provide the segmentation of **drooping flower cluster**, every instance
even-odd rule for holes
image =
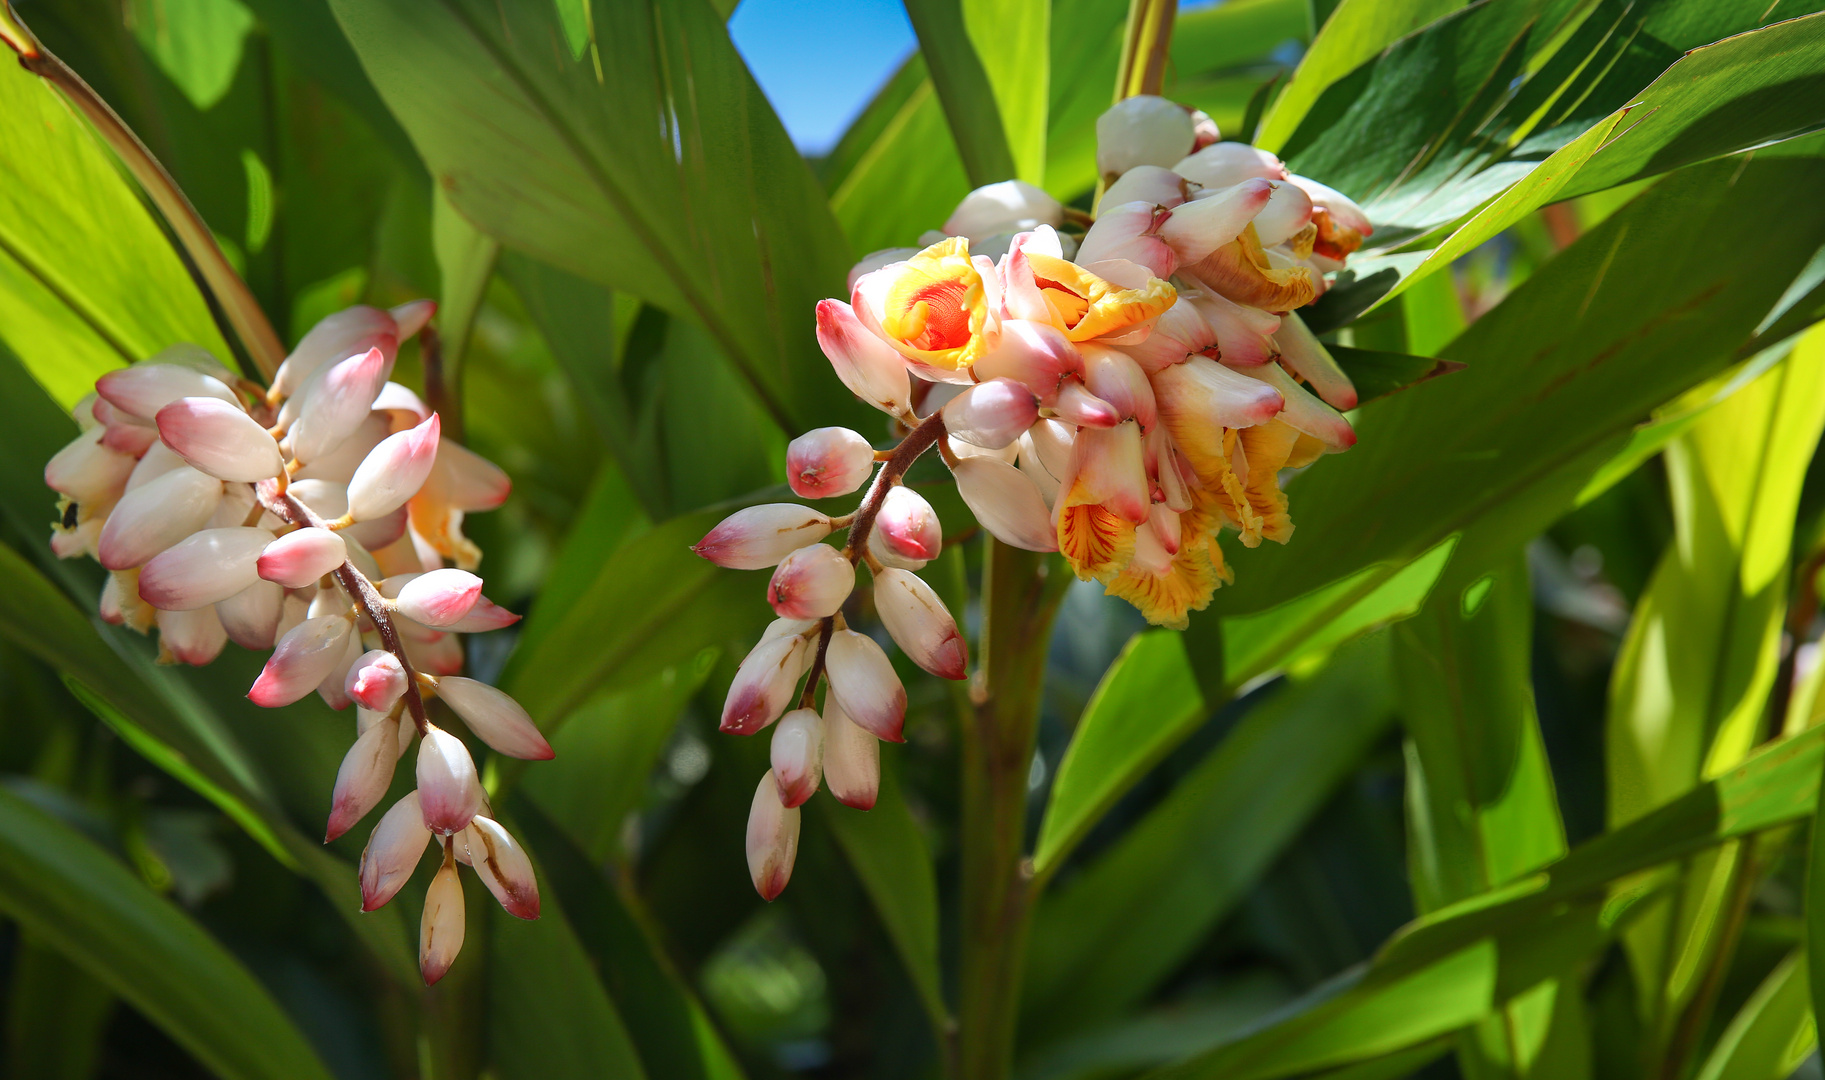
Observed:
[[[103,619],[144,632],[157,628],[161,661],[206,665],[232,640],[243,648],[273,652],[247,696],[261,706],[277,708],[315,692],[335,710],[356,706],[356,738],[335,780],[325,842],[348,831],[381,800],[414,736],[422,737],[416,760],[417,788],[380,818],[359,869],[365,911],[384,905],[405,884],[435,835],[443,860],[430,888],[421,925],[421,969],[428,984],[443,976],[462,945],[465,922],[455,863],[469,864],[510,913],[535,919],[540,901],[529,858],[491,814],[472,756],[461,739],[429,722],[423,697],[438,696],[494,751],[520,758],[550,758],[551,749],[523,709],[502,691],[459,675],[464,657],[457,635],[500,628],[519,618],[481,595],[480,552],[461,532],[464,514],[494,508],[507,498],[511,482],[499,468],[440,435],[440,420],[411,390],[389,380],[398,344],[423,328],[436,306],[423,300],[388,311],[358,306],[328,317],[309,332],[280,367],[270,390],[236,377],[199,346],[181,345],[103,376],[73,411],[82,433],[47,464],[45,482],[62,496],[51,546],[62,557],[94,556],[110,573],[99,605]]]
[[[1078,575],[1133,603],[1152,623],[1181,628],[1231,576],[1216,537],[1232,528],[1245,546],[1287,541],[1293,529],[1280,474],[1355,443],[1343,411],[1358,403],[1352,382],[1297,316],[1373,229],[1361,209],[1339,192],[1289,172],[1273,154],[1221,138],[1210,118],[1156,96],[1122,100],[1098,119],[1098,166],[1106,188],[1089,219],[1031,185],[1011,180],[973,190],[925,247],[877,251],[851,270],[849,302],[825,299],[817,308],[818,341],[847,388],[911,432],[892,453],[877,453],[858,433],[824,428],[796,439],[787,456],[793,491],[817,499],[856,491],[878,459],[886,461],[855,514],[837,519],[791,503],[754,507],[723,521],[694,550],[721,565],[750,569],[777,566],[768,594],[779,617],[741,666],[724,709],[723,731],[751,735],[777,720],[772,765],[751,806],[747,852],[756,888],[771,900],[790,876],[801,804],[822,776],[845,803],[872,806],[878,767],[876,738],[898,740],[906,696],[875,642],[841,623],[859,562],[869,564],[875,605],[890,636],[924,669],[961,679],[966,658],[951,615],[911,571],[939,553],[941,532],[928,503],[900,483],[913,458],[936,444],[976,520],[998,540],[1027,550],[1061,552]],[[819,541],[845,526],[850,534],[842,551]],[[831,684],[821,715],[813,707],[820,676]]]

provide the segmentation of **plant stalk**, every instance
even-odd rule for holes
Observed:
[[[18,54],[20,66],[54,86],[86,117],[97,132],[107,142],[164,217],[222,309],[250,357],[269,382],[286,354],[284,347],[249,288],[227,260],[209,228],[166,169],[121,118],[84,80],[40,43],[12,9],[9,0],[0,0],[0,38]]]
[[[1013,548],[989,538],[986,542],[980,662],[962,745],[961,930],[958,1017],[958,1075],[964,1080],[1003,1080],[1011,1071],[1029,922],[1031,865],[1024,853],[1029,773],[1033,756],[1051,626],[1070,574],[1048,556]]]

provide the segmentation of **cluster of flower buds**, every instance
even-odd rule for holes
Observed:
[[[417,789],[392,807],[375,828],[360,867],[364,911],[385,904],[408,880],[433,836],[439,837],[443,864],[429,889],[421,929],[421,968],[427,983],[440,979],[461,947],[465,922],[455,863],[470,864],[507,910],[525,919],[539,914],[538,891],[528,856],[494,820],[467,745],[429,721],[423,700],[435,695],[494,751],[519,758],[550,758],[552,750],[524,710],[502,691],[459,675],[464,658],[458,635],[505,627],[519,617],[482,596],[478,550],[462,533],[463,514],[495,508],[507,497],[511,483],[499,468],[440,435],[440,419],[410,390],[389,380],[398,344],[423,328],[436,306],[425,300],[387,311],[358,306],[328,317],[303,337],[267,389],[235,376],[199,346],[181,345],[102,377],[74,411],[82,433],[46,466],[46,483],[62,496],[51,546],[62,557],[94,556],[110,573],[99,605],[103,619],[144,632],[157,627],[161,661],[206,665],[231,641],[244,648],[273,652],[247,696],[258,705],[277,708],[316,692],[334,710],[356,705],[356,738],[336,778],[325,842],[348,831],[381,801],[415,735]]]
[[[1288,171],[1274,155],[1221,137],[1208,116],[1155,96],[1119,101],[1096,124],[1103,193],[1089,224],[1042,190],[1012,179],[973,190],[924,246],[874,252],[850,271],[850,301],[824,300],[817,308],[818,341],[847,388],[909,432],[895,450],[879,453],[857,432],[827,427],[796,438],[787,452],[788,479],[796,495],[821,499],[855,492],[884,461],[858,510],[838,519],[794,503],[751,507],[718,524],[693,550],[724,567],[775,568],[768,595],[778,617],[741,665],[728,693],[721,729],[749,735],[775,723],[771,766],[751,804],[746,850],[755,887],[770,900],[787,884],[796,850],[799,807],[823,780],[843,803],[869,808],[878,786],[878,739],[899,741],[906,695],[880,646],[842,621],[860,562],[870,569],[874,607],[889,635],[918,666],[946,678],[963,678],[967,659],[952,616],[914,572],[940,552],[941,530],[929,504],[900,480],[918,454],[936,444],[977,522],[1000,541],[1031,551],[1060,551],[1078,575],[1133,603],[1152,623],[1181,628],[1231,576],[1216,537],[1227,526],[1248,546],[1288,539],[1293,529],[1279,475],[1356,441],[1342,412],[1358,404],[1350,379],[1292,310],[1312,303],[1372,229],[1363,211],[1345,195]],[[830,684],[821,711],[814,707],[820,677]],[[821,542],[846,527],[843,549]]]

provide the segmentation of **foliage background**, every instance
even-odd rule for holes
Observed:
[[[913,241],[975,184],[1018,175],[1084,206],[1094,182],[1094,124],[1115,82],[1127,5],[1106,0],[908,0],[921,45],[825,157],[801,158],[726,36],[727,4],[558,0],[29,0],[19,14],[141,134],[191,197],[287,341],[337,307],[431,295],[464,392],[464,438],[514,476],[510,503],[472,522],[495,598],[530,616],[518,629],[471,639],[470,667],[515,693],[554,738],[556,762],[513,774],[505,812],[539,861],[547,914],[535,924],[480,915],[453,975],[424,993],[410,961],[415,889],[381,914],[355,915],[352,839],[316,844],[347,723],[312,701],[269,713],[241,700],[259,662],[236,649],[205,671],[156,669],[145,643],[95,621],[96,573],[50,558],[41,463],[75,432],[64,411],[101,372],[184,338],[232,353],[159,223],[84,124],[29,73],[0,71],[0,581],[0,867],[7,1068],[16,1076],[926,1077],[938,1069],[957,997],[958,697],[909,671],[908,746],[887,752],[883,804],[866,816],[815,802],[791,889],[769,908],[745,881],[740,828],[765,744],[713,733],[732,668],[769,614],[757,576],[715,570],[684,548],[731,506],[778,497],[785,439],[831,422],[885,435],[829,374],[812,338],[811,310],[862,252]],[[1185,635],[1145,632],[1128,607],[1073,586],[1050,644],[1026,836],[1037,882],[1015,1067],[1022,1078],[1129,1076],[1785,1076],[1811,1054],[1805,823],[1818,803],[1817,572],[1821,568],[1825,338],[1804,329],[1825,312],[1825,32],[1805,1],[1591,0],[1234,0],[1179,13],[1165,90],[1370,205],[1378,244],[1313,314],[1366,390],[1398,391],[1360,410],[1361,443],[1291,485],[1298,533],[1288,548],[1234,553],[1238,580]],[[959,544],[927,576],[979,627],[980,544]],[[970,521],[935,469],[917,476],[955,533]],[[1466,367],[1414,386],[1443,357]]]

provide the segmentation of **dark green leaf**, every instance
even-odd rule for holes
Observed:
[[[1465,365],[1457,361],[1440,360],[1435,358],[1332,345],[1329,349],[1355,385],[1360,403],[1366,404],[1417,383],[1461,370]]]
[[[905,6],[920,41],[921,51],[969,183],[973,187],[1019,176],[1014,150],[998,104],[991,76],[969,29],[972,6],[987,9],[997,6],[994,0],[912,0]]]
[[[1811,1021],[1807,966],[1803,953],[1797,950],[1786,958],[1768,975],[1727,1026],[1697,1076],[1697,1080],[1786,1080],[1816,1047],[1818,1040]]]

